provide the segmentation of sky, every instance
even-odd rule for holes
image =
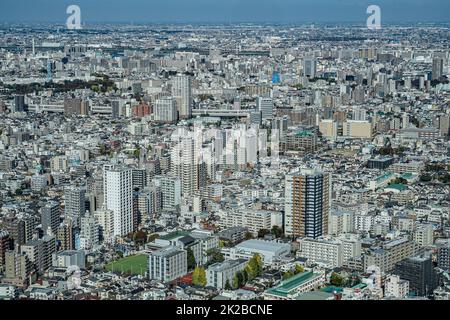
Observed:
[[[74,4],[80,6],[83,23],[108,22],[137,23],[187,22],[192,23],[196,22],[221,23],[252,22],[259,23],[263,22],[290,23],[331,22],[360,22],[364,25],[369,15],[365,11],[370,4],[379,5],[381,9],[382,21],[391,23],[418,22],[450,22],[450,0],[445,0],[0,0],[0,22],[47,22],[64,24],[68,16],[65,9],[70,5]]]

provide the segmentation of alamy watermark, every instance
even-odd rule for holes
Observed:
[[[71,5],[67,7],[66,12],[66,13],[70,15],[67,19],[66,24],[67,28],[70,30],[77,30],[81,29],[81,10],[79,6],[77,5]]]
[[[377,30],[381,29],[381,10],[379,6],[377,5],[370,5],[367,9],[367,14],[371,14],[370,15],[367,19],[367,28],[371,30]]]

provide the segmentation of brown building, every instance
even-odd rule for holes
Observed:
[[[88,102],[81,99],[66,99],[64,102],[64,113],[66,116],[77,115],[88,115],[89,113],[89,104]]]
[[[6,251],[10,250],[11,248],[12,240],[10,237],[8,232],[0,230],[0,270],[5,264],[5,257]]]
[[[330,212],[331,182],[331,177],[329,173],[325,173],[315,169],[303,169],[298,172],[295,172],[286,176],[285,189],[285,234],[294,237],[304,237],[317,238],[328,234],[328,223]]]

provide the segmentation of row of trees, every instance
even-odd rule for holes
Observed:
[[[255,254],[248,262],[244,269],[244,270],[237,272],[233,278],[232,283],[227,280],[225,285],[225,289],[228,290],[236,289],[245,285],[249,281],[250,281],[262,274],[263,266],[263,262],[261,257],[259,254]],[[203,267],[197,266],[194,270],[192,277],[192,281],[193,285],[205,287],[207,284],[206,271]],[[189,253],[188,258],[189,260]]]
[[[294,268],[294,270],[290,270],[284,273],[282,277],[283,277],[283,280],[286,280],[297,274],[304,272],[304,267],[302,265],[298,264],[296,264]]]
[[[330,277],[330,284],[331,284],[338,287],[352,287],[361,283],[361,279],[356,275],[352,275],[346,278],[335,272],[333,272]]]
[[[261,257],[259,254],[255,254],[248,262],[246,266],[243,271],[238,271],[233,278],[232,284],[230,284],[228,280],[225,285],[225,289],[228,290],[237,289],[245,285],[247,282],[252,280],[262,274],[263,268],[263,262]]]

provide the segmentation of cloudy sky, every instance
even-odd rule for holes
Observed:
[[[170,22],[272,22],[291,23],[314,22],[358,22],[365,23],[367,17],[366,10],[369,4],[375,4],[381,6],[382,18],[383,22],[450,22],[450,0],[444,0],[0,0],[0,22],[58,22],[65,23],[67,17],[66,10],[67,6],[73,4],[79,5],[81,9],[83,22],[122,22],[147,23]]]

